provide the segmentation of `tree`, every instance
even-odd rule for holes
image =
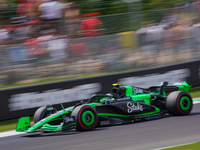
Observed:
[[[161,9],[170,8],[174,7],[176,3],[187,2],[184,0],[142,0],[143,8],[143,10],[150,10]]]
[[[102,15],[113,14],[125,12],[127,11],[126,6],[127,5],[120,0],[83,0],[85,1],[81,0],[74,0],[75,4],[79,6],[81,9],[81,13],[86,14],[84,13],[100,12]]]

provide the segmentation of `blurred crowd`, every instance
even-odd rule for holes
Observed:
[[[18,3],[16,11],[17,16],[10,19],[11,25],[4,26],[3,28],[0,28],[0,45],[8,45],[1,54],[3,53],[6,56],[13,62],[27,60],[31,60],[35,62],[46,60],[50,59],[56,61],[65,61],[68,56],[75,57],[82,54],[73,53],[76,50],[85,50],[85,43],[72,43],[71,39],[86,37],[92,37],[96,36],[101,35],[102,24],[101,20],[97,17],[100,13],[97,12],[88,14],[80,15],[80,8],[76,6],[74,2],[65,2],[53,0],[17,0]],[[94,44],[95,40],[89,42]],[[12,47],[8,46],[12,44]],[[90,51],[88,49],[88,54]]]
[[[140,27],[136,32],[132,31],[127,27],[132,20],[130,20],[129,13],[123,14],[118,14],[103,16],[98,12],[83,14],[82,15],[81,10],[73,1],[43,0],[18,0],[16,11],[17,16],[10,18],[10,25],[5,25],[0,28],[0,55],[1,53],[0,69],[5,70],[4,66],[14,66],[20,64],[32,64],[37,67],[38,66],[53,64],[55,63],[62,64],[68,69],[80,68],[81,71],[86,72],[86,68],[93,68],[99,71],[112,71],[126,68],[127,69],[135,67],[142,68],[138,64],[139,60],[152,66],[152,63],[147,62],[147,59],[153,56],[153,61],[155,63],[160,53],[161,53],[165,50],[170,50],[175,58],[176,62],[176,54],[185,50],[190,50],[193,58],[200,56],[200,22],[199,18],[200,12],[200,1],[195,1],[195,3],[187,3],[184,7],[165,10],[167,15],[159,22],[153,21],[143,22]],[[105,34],[111,27],[113,30],[118,29],[110,34]],[[160,9],[156,11],[159,13]]]
[[[194,14],[189,14],[182,10],[181,12],[177,13],[176,11],[171,15],[165,17],[161,22],[157,23],[153,21],[143,23],[141,28],[136,31],[136,34],[138,38],[138,43],[142,50],[145,55],[157,54],[162,50],[169,49],[173,49],[174,54],[181,51],[186,50],[191,50],[196,57],[200,56],[200,51],[199,53],[200,47],[200,21],[198,17],[197,16],[196,18]]]

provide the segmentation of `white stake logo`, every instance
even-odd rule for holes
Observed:
[[[132,113],[134,111],[139,111],[137,110],[142,111],[143,111],[143,106],[138,103],[135,105],[134,103],[128,102],[127,105],[128,111],[127,109],[128,113]]]

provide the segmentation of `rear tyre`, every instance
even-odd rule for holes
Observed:
[[[171,93],[170,93],[167,98],[166,103],[167,110],[168,110],[170,114],[177,116],[183,115],[187,115],[191,112],[193,105],[192,99],[190,95],[186,92],[180,91],[175,91]]]
[[[34,123],[36,123],[46,117],[55,112],[56,112],[56,109],[51,105],[46,105],[48,106],[43,106],[37,109],[34,115]]]
[[[98,116],[96,111],[93,107],[86,105],[81,105],[79,106],[78,106],[72,111],[71,116],[74,116],[75,117],[76,125],[76,130],[81,131],[88,131],[94,129],[96,127],[98,120]]]

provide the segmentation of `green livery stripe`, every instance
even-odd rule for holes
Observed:
[[[120,117],[132,117],[143,116],[152,114],[160,112],[160,111],[161,110],[157,109],[153,112],[146,113],[134,115],[126,115],[118,114],[104,113],[98,113],[99,116],[107,116]]]

